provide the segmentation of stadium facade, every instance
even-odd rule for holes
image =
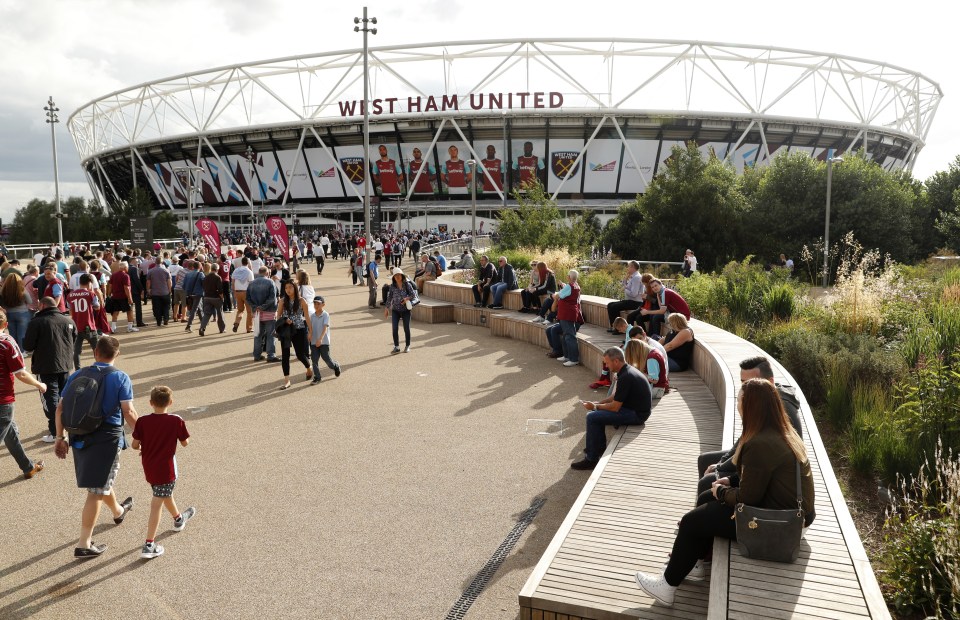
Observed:
[[[705,154],[711,151],[740,169],[765,165],[782,152],[800,151],[816,158],[862,149],[885,169],[911,168],[925,143],[942,95],[939,85],[918,72],[875,61],[810,51],[709,42],[611,39],[521,40],[517,39],[370,48],[370,153],[363,153],[363,52],[351,50],[254,62],[194,72],[138,85],[95,99],[71,115],[68,125],[93,194],[107,206],[125,199],[134,187],[148,188],[157,209],[171,209],[186,218],[189,168],[194,168],[195,203],[203,214],[239,228],[273,213],[307,224],[340,222],[347,229],[361,226],[364,183],[369,180],[383,225],[469,227],[471,184],[475,184],[480,221],[494,219],[497,209],[514,204],[510,193],[537,178],[565,210],[595,209],[604,218],[614,215],[618,205],[642,193],[676,146],[693,140]]]

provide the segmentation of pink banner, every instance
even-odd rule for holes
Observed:
[[[217,225],[214,221],[209,218],[201,218],[196,221],[196,226],[202,238],[205,245],[213,252],[218,255],[221,253],[221,246],[220,237]]]
[[[283,219],[278,216],[269,216],[266,221],[267,228],[273,240],[282,254],[284,258],[289,258],[289,240],[287,226]]]

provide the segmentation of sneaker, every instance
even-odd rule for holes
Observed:
[[[117,326],[115,322],[111,322],[110,324],[112,333],[113,332],[116,332],[117,328]]]
[[[538,316],[530,321],[531,323],[538,324],[544,323],[546,322],[544,318]]]
[[[56,439],[54,435],[48,434],[49,435],[45,435],[42,439],[42,442],[47,443],[53,443],[57,440]]]
[[[563,363],[564,367],[569,367],[578,366],[580,362],[571,360],[568,360]]]
[[[35,461],[30,471],[24,472],[24,479],[30,479],[38,473],[44,469],[44,463],[41,459],[40,461]]]
[[[335,376],[338,377],[341,375],[341,367],[338,365],[337,365],[334,370]]]
[[[149,543],[145,543],[142,548],[140,555],[140,558],[145,559],[152,559],[163,555],[164,551],[164,547],[153,542]]]
[[[183,531],[186,526],[187,522],[194,517],[196,513],[196,509],[194,507],[190,507],[181,513],[181,514],[179,519],[174,519],[174,525],[173,530],[177,532]]]
[[[277,357],[268,357],[266,361],[268,362],[266,363],[279,363],[282,361],[281,358]]]
[[[405,353],[409,353],[411,348],[411,346],[410,345],[406,345],[403,351]]]
[[[639,587],[647,594],[663,605],[670,607],[673,605],[676,591],[677,588],[669,585],[665,580],[662,571],[659,575],[654,576],[641,572],[637,572],[635,576],[636,581]]]
[[[127,329],[128,333],[139,332],[140,330],[136,326],[132,325],[128,325]]]
[[[558,358],[562,357],[562,353],[550,351],[545,355],[549,358],[557,359]]]
[[[575,470],[591,470],[595,469],[597,465],[597,461],[592,461],[585,458],[581,460],[573,463],[572,463],[570,467]]]
[[[569,360],[567,358],[561,355],[560,357],[556,358],[558,362],[565,363]]]
[[[496,310],[504,309],[504,306],[502,305],[493,305],[489,308]]]
[[[103,554],[107,547],[104,543],[99,545],[92,543],[89,548],[75,548],[74,553],[75,558],[85,559],[97,557]]]
[[[128,497],[120,504],[123,509],[123,511],[119,517],[114,518],[114,522],[118,525],[122,523],[132,508],[134,504],[134,500],[132,497]]]
[[[391,353],[395,354],[400,352],[400,350],[399,346],[395,346],[391,351]]]
[[[319,375],[315,375],[310,384],[313,385],[319,384],[321,381],[321,379]]]

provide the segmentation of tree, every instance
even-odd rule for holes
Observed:
[[[56,222],[53,216],[55,212],[55,207],[53,203],[39,199],[33,199],[15,213],[11,228],[10,242],[15,244],[42,243],[47,243],[57,238]]]
[[[555,202],[551,200],[540,183],[526,186],[526,193],[515,192],[514,196],[518,203],[518,209],[501,210],[498,215],[498,232],[501,246],[507,249],[515,249],[521,247],[535,248],[539,250],[554,248],[567,247],[569,238],[569,229],[564,225],[562,216]]]
[[[960,156],[957,156],[946,171],[939,171],[932,175],[925,183],[928,206],[932,216],[936,218],[935,228],[939,236],[937,246],[946,245],[954,249],[960,248],[960,196]]]
[[[602,232],[602,226],[595,210],[589,209],[584,209],[578,214],[574,216],[571,220],[570,232],[568,242],[568,246],[571,253],[578,254],[589,254],[590,249],[599,244]]]
[[[684,147],[675,147],[665,163],[665,170],[652,180],[645,194],[638,198],[634,206],[622,205],[615,222],[608,229],[608,239],[615,253],[622,257],[656,261],[679,260],[686,248],[694,248],[701,265],[707,269],[724,264],[743,254],[740,244],[741,219],[747,204],[740,188],[736,171],[712,154],[706,160],[694,142]]]

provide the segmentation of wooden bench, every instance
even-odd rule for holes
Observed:
[[[412,311],[412,315],[413,320],[432,324],[439,323],[447,323],[455,321],[454,304],[428,298],[420,297],[420,303],[415,306]]]
[[[799,560],[793,564],[762,562],[742,557],[736,544],[717,539],[708,583],[683,582],[674,608],[658,607],[636,587],[632,574],[638,570],[655,572],[661,568],[672,545],[675,522],[694,505],[697,477],[696,458],[701,452],[731,446],[737,433],[736,397],[740,360],[763,353],[758,347],[716,327],[692,320],[696,336],[691,373],[672,373],[671,385],[677,389],[658,402],[646,427],[627,427],[614,433],[604,454],[558,532],[522,590],[519,597],[522,619],[691,618],[890,618],[884,600],[836,480],[807,402],[800,393],[805,442],[814,474],[817,518],[805,537]],[[473,308],[470,286],[441,280],[427,285],[428,293],[453,303],[457,322],[488,327],[493,335],[510,337],[546,347],[545,326],[530,323],[531,315],[511,311]],[[603,349],[623,341],[607,332],[606,299],[585,297],[582,306],[587,323],[578,334],[582,365],[598,370]],[[778,382],[796,386],[786,369],[771,358]],[[639,489],[656,489],[658,499],[654,506],[639,495]]]

